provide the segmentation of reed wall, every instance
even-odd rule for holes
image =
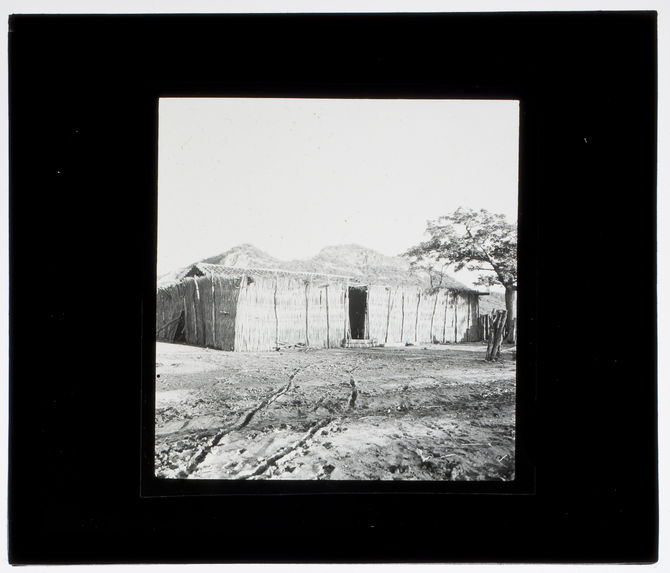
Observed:
[[[228,278],[214,276],[211,278],[212,290],[212,307],[211,311],[214,329],[214,334],[213,347],[224,350],[234,350],[235,336],[235,329],[238,301],[238,297],[240,289],[240,279]]]
[[[308,328],[308,345],[315,347],[328,347],[329,341],[328,323],[329,319],[327,312],[326,295],[326,287],[318,284],[319,282],[305,281],[305,289],[307,306]]]
[[[278,331],[277,340],[278,345],[286,345],[306,342],[306,328],[307,328],[304,279],[298,277],[278,275],[276,279],[276,298],[277,318],[278,322],[276,326]]]
[[[344,287],[343,298],[344,306],[343,310],[344,314],[343,343],[351,337],[351,333],[349,311],[349,286],[348,282]]]
[[[403,342],[401,335],[402,325],[404,320],[403,313],[403,288],[395,286],[388,289],[388,299],[387,320],[384,338],[383,339],[384,342]]]
[[[345,325],[345,286],[343,282],[331,280],[319,276],[305,277],[278,274],[274,276],[252,277],[242,284],[240,290],[235,331],[235,350],[243,351],[256,350],[270,350],[282,345],[303,344],[314,347],[328,347],[341,346]]]
[[[232,351],[234,343],[234,328],[236,315],[239,280],[217,277],[189,277],[180,283],[159,289],[157,293],[156,309],[157,317],[157,329],[171,320],[173,322],[168,327],[157,331],[156,340],[173,342],[178,324],[179,314],[184,313],[184,338],[186,343]]]
[[[433,322],[433,315],[436,310],[437,300],[437,294],[429,294],[426,292],[422,292],[419,299],[416,326],[416,341],[419,343],[425,343],[432,342],[432,337],[431,326]]]
[[[348,305],[347,292],[348,288],[346,283],[331,282],[328,286],[327,291],[328,313],[329,343],[331,347],[338,347],[342,345],[346,337],[346,333],[348,326]]]
[[[200,298],[198,282],[196,278],[188,278],[183,280],[185,305],[185,324],[184,329],[186,343],[201,346],[205,346],[205,340],[202,307],[200,303]]]
[[[276,340],[275,289],[275,277],[257,277],[243,276],[241,283],[238,300],[237,319],[235,325],[235,340],[234,351],[262,351],[271,350],[276,347]]]
[[[371,337],[377,337],[380,342],[395,343],[401,342],[410,343],[448,343],[478,340],[478,299],[476,293],[457,293],[445,290],[430,294],[415,287],[404,287],[385,289],[386,300],[384,304],[382,291],[378,287],[370,290],[373,303],[369,305],[371,332]]]
[[[304,344],[314,347],[339,347],[349,336],[348,283],[344,280],[315,275],[311,277],[264,273],[260,275],[246,274],[242,277],[211,276],[187,277],[181,283],[157,290],[156,321],[156,340],[173,341],[180,314],[184,312],[184,334],[186,343],[225,350],[252,351],[272,350],[283,345]],[[457,293],[445,290],[430,294],[415,286],[391,286],[368,285],[367,336],[381,343],[437,343],[475,341],[481,339],[477,294],[473,293]]]
[[[400,341],[408,343],[417,343],[418,339],[416,335],[417,319],[417,303],[419,299],[419,287],[406,287],[403,289],[401,302],[402,320],[401,336]]]
[[[435,306],[435,311],[431,318],[431,341],[435,343],[442,343],[447,342],[446,323],[445,319],[448,313],[449,307],[449,291],[439,291],[436,295],[435,300],[437,304]]]
[[[482,335],[479,326],[479,299],[477,294],[470,294],[467,296],[468,316],[464,337],[464,341],[473,342],[482,340]]]
[[[367,313],[367,338],[371,339],[375,339],[382,344],[385,338],[388,313],[389,290],[385,286],[371,285],[368,286]]]
[[[178,326],[180,316],[184,308],[183,297],[183,288],[181,284],[177,284],[169,287],[157,289],[156,298],[156,340],[170,342],[174,341],[175,333]]]

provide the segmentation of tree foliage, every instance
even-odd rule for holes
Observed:
[[[415,268],[422,268],[433,274],[453,265],[453,270],[457,272],[464,268],[470,271],[478,271],[482,273],[474,284],[490,286],[501,285],[507,290],[516,290],[517,282],[517,225],[508,223],[504,215],[491,213],[484,209],[476,210],[459,208],[453,214],[440,217],[427,223],[426,233],[430,238],[405,252]]]

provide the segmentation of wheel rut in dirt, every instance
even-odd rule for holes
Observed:
[[[476,352],[457,348],[370,350],[288,350],[272,354],[214,354],[195,348],[190,356],[183,347],[166,347],[161,355],[157,396],[156,476],[163,478],[254,480],[508,480],[514,478],[515,402],[514,362],[490,364],[482,360],[484,346]],[[203,374],[191,372],[208,368]]]
[[[179,472],[178,477],[183,478],[189,477],[205,459],[211,451],[221,440],[226,435],[234,431],[238,431],[246,427],[251,421],[256,413],[268,406],[291,389],[294,384],[294,380],[298,373],[307,368],[303,366],[295,369],[289,377],[287,384],[272,394],[248,411],[241,422],[235,425],[224,428],[217,432],[210,442],[199,450],[192,459],[185,470]]]
[[[263,462],[250,473],[239,475],[235,479],[246,480],[261,475],[277,462],[281,459],[292,453],[307,443],[314,436],[316,432],[334,422],[334,420],[325,419],[312,425],[306,434],[299,440],[287,448],[283,448],[278,452]]]
[[[319,430],[323,430],[327,431],[329,427],[342,423],[343,419],[348,418],[346,414],[336,418],[331,417],[314,423],[302,437],[287,447],[281,447],[275,454],[264,460],[252,470],[246,473],[238,473],[234,479],[247,480],[260,476],[265,473],[279,462],[294,453],[309,442],[316,440],[316,435]],[[346,400],[348,410],[354,409],[358,391],[357,385],[352,373],[361,366],[359,364],[347,372],[350,376],[351,393]]]

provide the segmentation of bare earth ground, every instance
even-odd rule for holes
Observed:
[[[156,425],[156,476],[164,478],[235,479],[426,480],[514,480],[515,364],[511,351],[503,352],[503,363],[486,363],[484,344],[362,349],[293,349],[262,353],[236,353],[157,342]]]

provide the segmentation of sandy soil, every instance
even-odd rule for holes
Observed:
[[[514,478],[515,364],[511,351],[505,351],[502,363],[488,363],[484,360],[485,346],[479,344],[363,349],[292,349],[269,353],[235,353],[171,344],[157,343],[156,424],[156,476],[166,478],[235,479],[426,480],[510,480]]]

